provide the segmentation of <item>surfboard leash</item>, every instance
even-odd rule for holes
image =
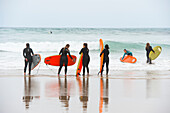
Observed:
[[[46,64],[46,65],[51,71],[52,72],[55,74],[57,73],[55,72]]]
[[[37,76],[39,71],[41,64],[40,62],[39,67],[36,74]]]

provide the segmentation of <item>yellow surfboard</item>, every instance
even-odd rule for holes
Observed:
[[[152,50],[149,54],[149,58],[152,60],[155,60],[160,54],[162,50],[163,49],[159,46],[157,46],[152,49],[156,52],[154,53]]]
[[[77,67],[76,74],[76,76],[79,76],[82,68],[83,62],[82,64],[83,57],[83,53],[81,53]]]

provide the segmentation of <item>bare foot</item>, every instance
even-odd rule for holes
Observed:
[[[24,76],[26,76],[26,73],[24,73]]]

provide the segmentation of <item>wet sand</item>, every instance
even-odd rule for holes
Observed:
[[[72,75],[58,77],[54,75],[38,75],[26,76],[14,74],[12,76],[12,70],[8,74],[4,75],[0,74],[0,107],[0,113],[83,113],[92,113],[131,113],[170,113],[170,107],[169,109],[170,101],[170,81],[169,72],[159,72],[155,73],[151,71],[150,72],[122,71],[113,72],[109,77],[105,76],[101,77],[96,75],[91,75],[88,77],[76,77]]]

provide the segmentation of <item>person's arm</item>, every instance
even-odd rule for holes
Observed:
[[[60,56],[63,50],[63,48],[62,48],[59,53]]]
[[[83,49],[83,47],[79,53],[80,55],[82,53]]]
[[[132,55],[130,56],[133,56],[132,52],[128,52]]]
[[[131,51],[131,56],[133,56],[132,52]]]
[[[152,50],[155,54],[155,52],[150,45],[151,49],[151,52]]]
[[[34,53],[32,49],[31,50],[32,55],[34,55]]]
[[[125,52],[122,58],[122,60],[123,60],[126,54]]]
[[[89,49],[87,49],[87,54],[89,54]]]
[[[104,48],[103,50],[100,54],[100,58],[101,56],[104,52]]]
[[[26,58],[26,55],[25,50],[24,48],[23,53],[24,58]]]
[[[71,55],[69,49],[68,51],[69,56],[72,60],[73,59]]]

